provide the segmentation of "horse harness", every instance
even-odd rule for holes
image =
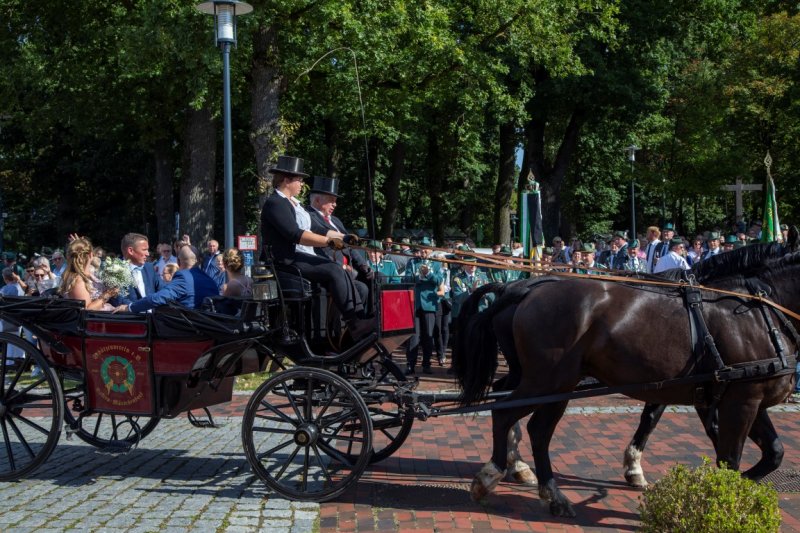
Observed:
[[[757,305],[764,319],[776,357],[762,360],[726,365],[707,326],[703,313],[702,287],[698,286],[693,276],[688,275],[681,286],[682,295],[687,309],[689,318],[691,342],[695,362],[689,372],[690,376],[696,368],[708,367],[704,359],[710,359],[713,366],[710,380],[699,384],[695,391],[695,406],[699,408],[709,408],[708,415],[704,421],[707,430],[712,423],[715,411],[729,384],[733,381],[749,381],[792,374],[798,359],[798,352],[787,356],[787,349],[781,337],[781,330],[776,326],[772,314],[776,316],[780,323],[793,339],[796,349],[800,344],[800,335],[781,309],[768,299],[771,288],[755,278],[748,279],[745,284]]]

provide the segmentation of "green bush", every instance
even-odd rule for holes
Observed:
[[[715,468],[707,457],[702,465],[694,470],[679,464],[672,468],[665,477],[646,490],[639,508],[641,515],[641,530],[647,532],[718,532],[722,533],[741,532],[779,532],[781,520],[777,493],[772,485],[760,484],[742,477],[738,472],[723,468]]]

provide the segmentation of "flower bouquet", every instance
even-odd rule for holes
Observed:
[[[130,286],[134,284],[133,277],[128,262],[118,258],[107,258],[104,267],[100,273],[100,279],[106,290],[118,289],[120,293],[125,293]]]

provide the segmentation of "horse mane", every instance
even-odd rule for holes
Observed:
[[[695,264],[687,274],[693,274],[698,283],[703,284],[725,281],[740,281],[753,276],[767,267],[773,270],[787,265],[778,265],[775,261],[785,257],[786,251],[783,245],[779,243],[762,243],[750,245],[734,250],[719,254]]]

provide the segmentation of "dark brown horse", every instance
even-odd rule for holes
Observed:
[[[476,314],[468,302],[460,317],[460,334],[454,349],[454,368],[463,390],[464,405],[481,400],[494,378],[498,341],[519,358],[510,365],[510,376],[518,378],[509,400],[571,392],[584,376],[591,376],[610,386],[652,383],[697,374],[705,374],[717,368],[709,354],[699,357],[693,351],[687,310],[681,289],[595,279],[545,278],[518,284],[508,290],[486,311]],[[717,434],[717,461],[738,469],[744,442],[748,434],[762,450],[762,459],[744,474],[757,480],[779,466],[783,451],[766,409],[782,401],[792,391],[794,372],[788,371],[776,376],[728,382],[719,400],[712,404],[717,416],[718,426],[706,426],[710,436]],[[702,263],[693,272],[697,282],[706,287],[748,295],[752,287],[765,291],[773,302],[793,310],[800,306],[800,256],[797,252],[797,233],[794,228],[786,247],[777,244],[749,246]],[[554,481],[549,455],[549,443],[568,400],[537,406],[527,405],[493,411],[493,456],[473,481],[472,497],[481,498],[488,494],[502,477],[501,465],[506,464],[508,432],[519,419],[533,412],[527,428],[533,447],[540,497],[550,502],[551,513],[571,517],[575,512]],[[759,303],[745,297],[703,290],[703,317],[726,366],[775,358],[777,352]],[[652,404],[696,404],[697,383],[687,383],[656,390],[643,388],[628,395]],[[797,349],[795,338],[778,319],[777,339],[793,355]],[[513,339],[497,336],[510,325]],[[767,316],[776,316],[768,306]]]

